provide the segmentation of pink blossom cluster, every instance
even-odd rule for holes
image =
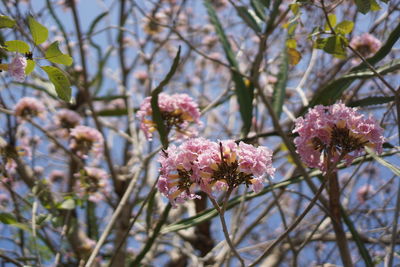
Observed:
[[[9,144],[2,138],[0,136],[0,158],[2,161],[0,166],[3,165],[8,173],[14,173],[16,169],[17,165],[15,161],[9,156],[9,151],[8,153],[9,148]],[[3,174],[0,170],[0,178],[3,179],[5,174]]]
[[[14,112],[15,116],[22,118],[42,117],[42,119],[45,115],[45,107],[38,99],[30,97],[22,97],[15,106],[14,108]]]
[[[261,146],[257,147],[241,142],[237,144],[232,140],[227,140],[218,142],[213,142],[203,138],[196,138],[187,140],[179,146],[172,145],[165,151],[161,151],[159,160],[161,164],[160,175],[158,183],[158,189],[174,204],[183,202],[187,199],[194,199],[200,197],[194,192],[199,189],[214,198],[213,192],[223,190],[233,189],[242,184],[249,186],[251,185],[254,192],[258,192],[262,189],[263,181],[263,176],[267,174],[273,177],[275,169],[272,166],[272,151],[265,147]]]
[[[54,120],[57,127],[64,128],[68,129],[73,128],[81,124],[82,120],[81,116],[76,112],[68,109],[62,109],[57,112],[57,113]]]
[[[27,65],[27,61],[25,57],[23,56],[18,55],[14,57],[12,61],[8,66],[8,70],[11,76],[16,80],[20,82],[23,82],[25,79],[25,69]]]
[[[355,157],[361,154],[365,145],[381,153],[384,140],[383,134],[383,130],[375,120],[371,117],[365,118],[363,114],[358,113],[357,109],[347,107],[342,103],[338,103],[330,106],[325,106],[319,105],[309,110],[305,117],[301,117],[296,120],[293,132],[300,134],[294,140],[298,152],[305,163],[310,167],[319,168],[326,172],[328,163],[327,160],[328,154],[332,162],[336,162],[339,158],[341,154],[348,164],[350,164]]]
[[[373,186],[369,184],[365,185],[364,185],[358,189],[357,194],[357,200],[362,204],[364,204],[375,192],[375,190]]]
[[[350,45],[350,46],[356,50],[362,55],[366,57],[370,56],[375,53],[379,50],[382,44],[381,41],[376,38],[372,35],[368,33],[364,33],[364,34],[355,37],[351,40]]]
[[[164,93],[160,93],[158,99],[158,104],[167,129],[169,132],[174,127],[179,135],[192,137],[195,133],[187,129],[190,122],[194,122],[200,124],[199,117],[200,119],[200,112],[197,104],[191,97],[186,94],[175,94],[169,95]],[[151,119],[152,114],[151,101],[151,97],[146,97],[140,107],[140,110],[136,113],[140,121],[140,127],[145,134],[147,139],[151,140],[153,133],[156,129],[156,124]]]
[[[144,84],[145,82],[148,78],[149,77],[148,72],[147,72],[143,70],[140,70],[134,73],[134,77],[138,80],[140,84]]]
[[[96,129],[87,126],[79,125],[70,130],[70,136],[70,146],[69,144],[70,149],[76,153],[79,157],[86,158],[89,153],[92,152],[98,157],[101,155],[104,141],[102,134]]]
[[[69,130],[81,124],[82,120],[82,118],[77,112],[67,109],[62,109],[57,112],[57,113],[54,118],[54,122],[56,127],[58,128],[57,133],[58,136],[68,138]]]
[[[75,191],[81,198],[88,194],[88,199],[93,202],[98,202],[104,199],[104,196],[110,193],[110,188],[109,177],[108,173],[104,170],[99,168],[93,167],[85,167],[83,172],[75,174],[75,177],[78,178],[74,186],[75,187]]]

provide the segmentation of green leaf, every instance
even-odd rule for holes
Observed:
[[[48,47],[45,53],[45,58],[51,62],[59,64],[61,64],[69,66],[73,63],[73,60],[71,56],[62,53],[59,48],[59,44],[58,41],[55,41]]]
[[[17,221],[13,215],[9,213],[5,213],[3,212],[1,213],[0,214],[0,222],[2,222],[4,224],[12,224],[17,222]]]
[[[376,70],[379,74],[384,75],[396,71],[400,69],[400,59],[395,59],[384,65],[376,68]],[[368,68],[365,68],[365,69],[353,71],[341,77],[346,78],[350,78],[355,77],[359,79],[366,78],[368,78],[376,76],[375,73]]]
[[[354,27],[354,23],[351,21],[345,20],[336,25],[335,30],[337,33],[344,34],[348,34],[352,31]]]
[[[35,66],[35,61],[28,59],[27,61],[27,65],[25,69],[25,74],[28,75],[34,70]]]
[[[321,104],[327,105],[328,104],[333,104],[352,83],[355,80],[360,76],[348,76],[344,75],[322,87],[314,95],[308,107],[302,109],[299,115],[304,114],[307,109],[316,105]],[[396,27],[390,34],[386,42],[377,53],[373,56],[366,60],[372,65],[374,65],[387,56],[391,52],[393,47],[400,37],[400,22]],[[363,62],[357,66],[351,69],[349,74],[360,71],[367,71],[366,64]]]
[[[291,22],[287,25],[287,31],[289,35],[289,36],[293,36],[298,25],[299,24],[297,20],[295,20]]]
[[[386,96],[375,96],[373,97],[369,97],[351,102],[347,104],[347,106],[352,107],[361,107],[375,105],[385,104],[394,101],[394,96],[384,97]]]
[[[97,96],[102,89],[104,87],[102,87],[104,79],[103,75],[104,67],[109,59],[111,55],[115,48],[109,47],[105,53],[104,52],[100,47],[92,42],[90,43],[96,48],[98,56],[97,64],[98,66],[96,75],[93,77],[92,81],[90,81],[89,85],[95,87],[94,94],[94,96]],[[113,91],[115,90],[114,88]]]
[[[337,19],[335,14],[329,14],[328,17],[328,19],[332,28],[334,28],[337,22]],[[331,30],[327,22],[324,28],[326,30],[324,31],[329,31]]]
[[[287,51],[289,61],[290,65],[297,65],[301,59],[302,58],[301,53],[297,50],[293,48],[288,48]]]
[[[258,18],[253,11],[249,11],[247,7],[243,6],[237,6],[236,9],[239,15],[247,25],[257,33],[261,32],[262,30],[260,26],[261,21]]]
[[[6,50],[12,52],[24,53],[28,53],[30,51],[30,47],[26,42],[19,40],[11,40],[13,41],[8,41],[4,42]]]
[[[159,132],[161,142],[164,148],[168,148],[168,132],[165,126],[165,123],[161,115],[161,113],[158,104],[158,96],[162,91],[163,89],[168,83],[176,71],[179,63],[181,49],[179,45],[178,50],[176,56],[170,69],[163,81],[152,91],[151,96],[152,118],[155,123],[156,123],[158,132]]]
[[[272,98],[272,105],[275,112],[278,118],[280,118],[282,111],[283,106],[286,93],[286,88],[288,77],[288,69],[289,65],[288,60],[288,56],[286,47],[285,46],[281,54],[281,61],[277,78],[278,79],[275,85]]]
[[[55,67],[51,66],[45,66],[41,67],[47,74],[50,80],[54,85],[58,96],[63,100],[67,102],[69,102],[71,98],[71,87],[70,83],[65,73],[59,69]]]
[[[48,29],[44,26],[35,20],[33,17],[29,16],[28,18],[28,22],[29,26],[32,36],[34,43],[37,45],[41,44],[47,40],[48,36]]]
[[[259,2],[263,4],[266,8],[269,8],[271,0],[259,0]]]
[[[289,48],[294,48],[294,50],[297,46],[297,41],[294,39],[287,39],[286,42],[286,47]]]
[[[381,8],[379,4],[374,0],[370,0],[371,2],[371,11],[377,11],[381,10]]]
[[[68,198],[63,201],[63,202],[56,206],[60,209],[67,210],[72,210],[74,209],[76,205],[75,204],[75,200],[71,198]]]
[[[346,56],[346,48],[345,44],[344,37],[337,35],[335,35],[327,38],[325,46],[323,48],[324,51],[336,57],[341,58],[345,58]]]
[[[317,38],[314,43],[313,47],[317,49],[323,49],[325,46],[327,42],[327,38]]]
[[[125,108],[122,108],[118,109],[107,109],[101,110],[95,113],[99,116],[124,116],[128,115],[128,110]],[[134,109],[133,111],[135,111]]]
[[[370,0],[355,0],[356,5],[358,9],[358,11],[364,14],[368,13],[371,9],[371,4]]]
[[[331,82],[316,93],[313,98],[310,102],[309,107],[312,107],[319,104],[328,105],[333,104],[338,99],[339,99],[344,90],[349,87],[352,82],[357,79],[364,79],[374,77],[375,75],[372,71],[365,67],[361,70],[357,67],[352,69],[353,71]],[[400,69],[400,58],[391,62],[381,67],[376,68],[377,72],[383,75]],[[302,112],[306,112],[304,108]]]
[[[295,3],[296,4],[292,4],[288,5],[290,6],[290,9],[294,15],[297,15],[299,13],[300,9],[300,8],[299,4]]]
[[[125,99],[128,97],[125,95],[114,95],[110,94],[110,95],[99,96],[93,97],[93,101],[109,101],[117,99]],[[116,89],[111,89],[110,87],[109,92],[115,91],[114,90]]]
[[[251,2],[250,3],[255,12],[255,13],[262,22],[266,21],[266,17],[265,8],[261,2],[260,0],[251,0]]]
[[[91,35],[93,32],[98,23],[107,15],[109,14],[109,11],[106,11],[102,13],[95,18],[91,24],[89,28],[89,30],[87,34],[87,36],[91,36]]]
[[[4,15],[0,15],[0,28],[13,28],[15,26],[16,22],[15,20],[9,17]]]
[[[152,218],[154,215],[154,207],[155,197],[157,192],[156,188],[152,188],[154,189],[149,193],[149,196],[147,204],[146,221],[147,229],[151,229],[152,222]]]
[[[383,166],[388,168],[390,170],[396,175],[399,177],[400,177],[400,169],[399,167],[392,164],[385,160],[379,156],[370,148],[366,146],[365,149],[369,155],[373,157],[377,162]]]
[[[1,223],[13,226],[26,231],[30,231],[30,228],[26,225],[18,222],[17,220],[12,214],[4,212],[1,212],[0,215],[0,221]]]
[[[227,37],[224,31],[210,0],[205,0],[204,2],[210,21],[213,25],[222,45],[227,59],[231,67],[232,78],[235,84],[235,91],[239,105],[239,109],[241,117],[243,122],[242,131],[242,135],[246,136],[250,130],[251,126],[252,114],[253,107],[252,105],[254,94],[254,87],[251,83],[247,87],[242,76],[238,73],[239,67]]]

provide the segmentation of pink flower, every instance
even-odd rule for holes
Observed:
[[[208,35],[204,37],[202,41],[202,44],[208,48],[209,49],[213,48],[218,42],[218,37],[210,35]]]
[[[190,122],[194,122],[200,124],[199,117],[200,119],[200,112],[197,103],[195,103],[191,97],[186,94],[177,94],[169,95],[161,92],[158,99],[158,104],[168,132],[174,128],[178,134],[178,138],[186,136],[192,137],[195,133],[187,129]],[[156,124],[152,120],[151,97],[146,97],[140,107],[140,110],[136,113],[141,123],[140,127],[144,132],[147,138],[151,140],[154,131],[156,131]]]
[[[62,109],[57,112],[57,113],[54,119],[55,125],[61,128],[70,129],[75,127],[81,124],[82,120],[81,116],[76,112],[68,109]]]
[[[98,202],[104,199],[104,196],[110,193],[109,176],[107,172],[102,169],[93,167],[85,167],[83,172],[75,174],[78,179],[74,186],[75,190],[80,197],[87,195],[89,196],[89,200],[93,202]]]
[[[275,170],[272,166],[272,151],[265,147],[260,147],[256,148],[242,142],[238,145],[232,140],[227,140],[219,142],[212,142],[203,138],[197,138],[188,140],[178,147],[174,146],[170,146],[166,151],[161,152],[159,160],[161,164],[160,174],[160,178],[158,182],[158,187],[161,193],[168,197],[173,204],[182,202],[187,199],[200,198],[194,192],[198,188],[214,198],[213,192],[235,188],[241,184],[252,185],[254,191],[258,192],[262,189],[263,175],[267,174],[272,176]]]
[[[199,176],[198,155],[212,144],[211,142],[203,138],[198,138],[188,140],[178,147],[171,145],[167,150],[160,152],[159,162],[161,163],[160,176],[158,183],[158,188],[165,196],[169,198],[172,204],[184,202],[187,199],[201,198],[197,195],[194,192],[197,186],[197,181],[199,180]]]
[[[62,109],[57,112],[57,113],[54,118],[54,122],[57,128],[56,135],[62,138],[67,138],[70,130],[75,127],[81,124],[82,120],[81,116],[77,113],[74,111],[67,109]]]
[[[327,169],[327,157],[329,152],[333,163],[337,161],[342,154],[347,164],[350,164],[355,157],[361,154],[364,146],[370,147],[379,153],[381,153],[384,140],[383,134],[383,130],[373,118],[364,118],[364,115],[358,113],[356,109],[347,107],[342,103],[338,103],[327,107],[319,105],[309,110],[304,119],[301,117],[296,120],[294,132],[300,134],[294,140],[298,152],[305,163],[310,167],[315,168],[319,168],[325,172]]]
[[[27,65],[27,61],[25,57],[23,56],[18,55],[14,57],[12,61],[8,66],[8,71],[9,71],[11,76],[16,80],[20,82],[23,82],[25,79],[25,69]]]
[[[167,18],[164,13],[157,13],[154,15],[152,15],[143,19],[143,28],[144,32],[150,35],[155,35],[161,33],[164,29],[163,24],[167,24],[166,23]]]
[[[353,49],[357,50],[359,53],[365,57],[368,57],[372,55],[377,52],[380,48],[382,44],[381,41],[376,38],[372,35],[368,33],[364,33],[364,34],[355,37],[351,40],[350,45]]]
[[[267,174],[273,177],[275,170],[272,166],[272,151],[265,147],[257,147],[241,142],[237,145],[233,140],[224,140],[211,146],[199,156],[199,163],[201,171],[201,179],[200,183],[203,191],[210,194],[214,189],[223,188],[221,182],[226,184],[226,188],[234,188],[241,184],[245,184],[247,186],[252,185],[253,191],[258,193],[262,188],[262,177]],[[221,154],[223,158],[221,160]]]
[[[149,77],[148,72],[147,72],[143,70],[140,70],[134,73],[134,77],[142,84],[146,83],[145,82],[148,78]]]
[[[273,177],[275,169],[271,167],[272,165],[272,152],[270,149],[261,146],[257,148],[251,145],[247,144],[243,142],[239,142],[239,147],[238,153],[239,159],[239,166],[242,172],[253,173],[256,177],[261,176],[265,173]]]
[[[30,97],[25,97],[21,99],[20,99],[14,108],[15,116],[17,116],[21,118],[36,117],[42,117],[42,119],[45,115],[45,108],[44,106],[38,99]]]
[[[224,8],[228,5],[228,1],[226,0],[215,0],[211,2],[214,7],[219,10],[223,9]]]
[[[73,151],[77,153],[78,156],[85,158],[92,151],[98,157],[101,155],[103,143],[103,138],[101,133],[97,130],[93,128],[85,126],[79,125],[72,129],[71,128],[70,137],[71,137],[69,146]]]
[[[373,186],[371,185],[365,185],[361,187],[360,187],[357,192],[357,200],[362,204],[366,202],[371,196],[374,192],[375,191]]]

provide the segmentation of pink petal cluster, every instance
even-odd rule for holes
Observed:
[[[104,140],[102,134],[96,129],[87,126],[79,125],[72,129],[70,133],[70,146],[69,144],[70,149],[77,153],[79,157],[85,158],[92,151],[98,158],[101,154]]]
[[[104,196],[110,193],[110,188],[109,177],[108,173],[104,170],[99,168],[93,167],[85,167],[83,172],[75,174],[77,181],[74,186],[75,187],[75,191],[81,198],[88,194],[88,199],[93,202],[98,202],[104,199]]]
[[[21,98],[15,106],[14,108],[15,116],[22,118],[33,117],[44,117],[45,113],[45,107],[38,99],[30,97],[23,97],[25,98]]]
[[[68,129],[73,128],[81,124],[82,120],[81,116],[76,112],[68,109],[62,109],[57,112],[57,113],[54,119],[55,124],[59,127]]]
[[[199,117],[200,119],[200,112],[197,104],[191,97],[186,94],[174,94],[170,95],[163,93],[159,93],[158,102],[161,113],[165,121],[166,127],[170,130],[174,127],[178,133],[184,136],[192,137],[193,133],[186,129],[191,121],[200,124]],[[147,139],[151,140],[153,133],[156,129],[156,124],[152,120],[151,97],[146,97],[140,107],[140,110],[136,113],[140,121],[140,126],[145,134]]]
[[[23,56],[18,55],[14,57],[12,61],[8,66],[8,70],[11,76],[16,80],[20,82],[23,82],[25,79],[25,69],[27,65],[27,61],[25,57]]]
[[[140,70],[134,73],[134,77],[142,84],[146,83],[145,82],[149,77],[148,72],[147,72],[143,70]]]
[[[236,187],[240,184],[252,185],[253,191],[258,192],[262,189],[263,183],[262,175],[266,174],[273,176],[275,170],[272,166],[272,151],[265,147],[257,147],[240,142],[238,146],[233,140],[227,140],[219,142],[214,142],[201,138],[195,138],[186,141],[178,147],[172,145],[167,150],[160,153],[160,164],[161,162],[160,177],[158,183],[158,188],[175,206],[175,203],[181,203],[187,199],[200,198],[194,193],[198,188],[206,193],[213,198],[213,192],[228,189],[232,189]]]
[[[372,35],[368,33],[364,33],[364,34],[355,37],[351,40],[350,45],[350,46],[356,50],[365,57],[366,57],[370,56],[378,51],[382,45],[381,41],[376,38]]]
[[[358,189],[357,194],[357,200],[362,204],[364,204],[368,199],[371,195],[375,193],[375,190],[373,186],[368,184],[366,185],[364,185]]]
[[[82,122],[82,118],[77,112],[67,109],[62,109],[57,112],[57,113],[54,118],[54,122],[56,127],[57,127],[56,135],[63,138],[67,138],[70,130],[71,129],[81,124]]]
[[[15,161],[10,157],[9,156],[8,148],[9,144],[3,139],[0,136],[0,157],[1,161],[0,164],[5,166],[6,173],[4,173],[4,174],[0,172],[0,178],[3,179],[6,177],[2,175],[12,174],[16,171],[17,165]]]
[[[364,146],[370,147],[380,154],[384,140],[383,134],[383,130],[375,120],[371,117],[365,118],[363,114],[358,113],[357,109],[347,107],[342,103],[338,103],[330,106],[325,106],[319,105],[309,110],[305,117],[301,117],[296,120],[293,132],[300,134],[294,140],[298,152],[305,163],[310,167],[315,168],[319,168],[325,172],[327,169],[327,152],[332,153],[331,158],[333,162],[337,161],[341,153],[345,154],[346,163],[350,164],[355,157],[361,154]]]

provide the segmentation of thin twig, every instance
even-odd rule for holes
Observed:
[[[216,201],[211,196],[210,199],[211,201],[214,206],[218,212],[221,222],[225,238],[232,251],[238,259],[243,267],[245,266],[244,260],[241,257],[234,246],[230,237],[229,234],[226,223],[224,213],[226,209],[227,205],[227,199],[228,199],[231,192],[231,190],[228,190],[228,192],[226,194],[225,200],[222,208],[220,207]]]
[[[397,231],[397,227],[399,219],[400,213],[400,180],[398,186],[398,187],[396,204],[393,221],[392,226],[391,240],[391,244],[389,254],[388,266],[391,267],[393,266],[394,257],[394,253],[396,244],[396,240],[398,235]],[[399,146],[400,144],[400,87],[396,90],[395,95],[395,100],[397,115],[398,137],[399,135]]]
[[[124,236],[120,241],[113,253],[113,255],[110,261],[110,266],[113,266],[113,263],[115,259],[115,257],[118,253],[125,241],[129,235],[130,231],[133,227],[136,221],[147,203],[152,195],[153,195],[152,192],[154,192],[156,186],[158,181],[158,178],[154,183],[149,193],[146,198],[141,205],[136,215],[135,216],[131,221],[129,226],[126,230]]]
[[[0,253],[0,258],[2,258],[7,262],[9,262],[15,264],[17,266],[21,267],[25,266],[25,265],[5,255]]]
[[[283,233],[269,245],[262,255],[261,255],[251,264],[248,266],[251,267],[256,266],[259,262],[273,250],[282,240],[286,238],[286,237],[304,218],[316,203],[322,192],[324,188],[327,181],[326,179],[325,179],[316,193],[306,208],[286,230],[284,233]]]
[[[89,258],[85,266],[86,267],[91,267],[101,247],[110,233],[122,210],[126,204],[127,203],[132,191],[133,191],[135,185],[141,171],[141,168],[139,168],[130,182],[125,192],[111,218],[100,238],[96,244],[96,245]]]

